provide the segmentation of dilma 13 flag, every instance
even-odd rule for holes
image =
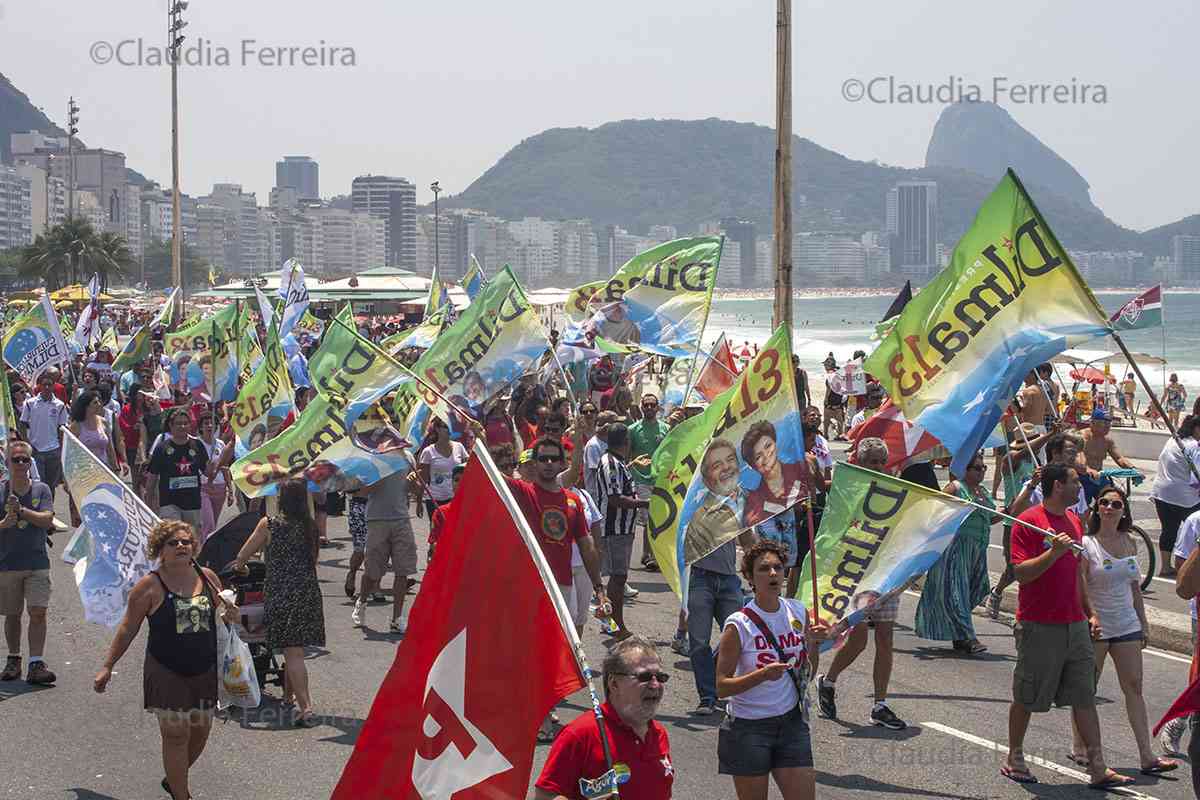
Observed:
[[[386,798],[441,800],[486,800],[527,797],[537,729],[556,702],[584,686],[564,625],[571,624],[557,587],[525,522],[514,518],[515,501],[501,499],[508,490],[482,445],[478,445],[447,517],[446,527],[411,611],[409,627],[332,796],[333,800],[382,800]]]
[[[802,600],[832,622],[844,621],[843,629],[855,625],[874,606],[902,590],[911,579],[928,571],[939,559],[973,508],[952,496],[850,464],[838,463],[834,468],[832,483],[812,553],[805,560],[799,585]],[[815,559],[818,596],[814,605],[812,579]]]
[[[1111,331],[1108,317],[1011,169],[981,206],[973,224],[956,246],[950,264],[907,304],[896,319],[881,324],[883,339],[862,367],[880,380],[907,419],[929,431],[955,455],[951,470],[958,475],[993,431],[1011,397],[1031,370],[1067,348]]]
[[[16,370],[29,386],[33,386],[39,376],[50,367],[69,362],[70,354],[60,323],[47,294],[36,304],[9,325],[2,336],[3,360]]]
[[[1163,324],[1163,306],[1161,285],[1158,285],[1129,300],[1110,317],[1110,322],[1116,330],[1133,330],[1159,326]]]

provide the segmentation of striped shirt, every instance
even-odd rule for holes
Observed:
[[[637,499],[631,472],[623,461],[610,452],[605,452],[600,459],[595,481],[595,499],[604,518],[604,536],[632,536],[637,516],[637,509],[632,507],[621,507],[612,502],[613,498],[619,496],[633,500]]]

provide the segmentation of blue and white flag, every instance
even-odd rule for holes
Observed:
[[[63,428],[62,466],[64,479],[72,495],[78,503],[82,524],[64,552],[63,560],[74,564],[74,572],[86,620],[113,628],[122,620],[133,586],[154,567],[146,552],[149,532],[159,519],[132,490],[69,431]]]
[[[309,306],[309,295],[306,285],[302,264],[297,259],[290,259],[282,266],[279,293],[283,301],[279,331],[280,339],[285,340]]]

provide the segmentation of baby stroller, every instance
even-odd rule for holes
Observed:
[[[207,538],[197,559],[199,565],[210,568],[219,575],[224,586],[234,591],[241,616],[236,628],[238,635],[249,648],[260,686],[264,688],[270,683],[283,687],[283,669],[275,655],[266,645],[265,608],[265,563],[259,560],[247,561],[248,574],[243,575],[226,568],[233,562],[241,548],[249,538],[262,515],[257,512],[248,511],[240,514],[224,524]]]

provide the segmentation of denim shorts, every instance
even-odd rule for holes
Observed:
[[[793,767],[810,768],[814,766],[809,727],[797,707],[785,714],[761,719],[729,719],[720,727],[718,735],[718,773],[733,776],[756,776],[769,774],[773,769]]]
[[[1145,637],[1142,631],[1139,630],[1131,633],[1109,638],[1103,638],[1098,641],[1111,645],[1115,644],[1133,642],[1141,642]]]

